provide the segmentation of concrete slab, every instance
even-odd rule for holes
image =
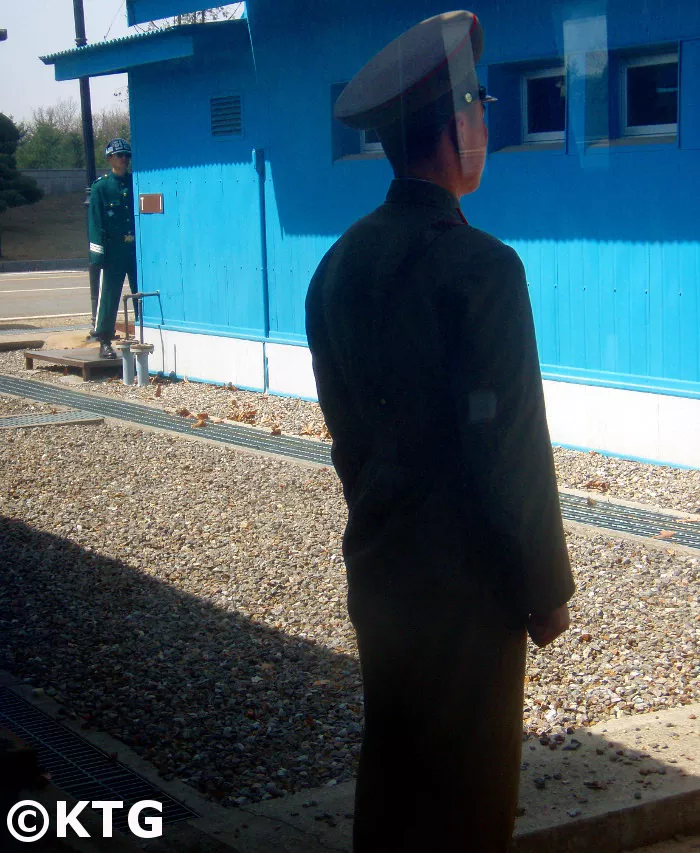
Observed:
[[[530,739],[523,743],[520,807],[523,813],[517,822],[515,848],[516,853],[589,853],[614,853],[700,829],[700,703],[678,710],[627,717],[566,736],[562,742]],[[285,823],[315,839],[326,850],[350,851],[354,784],[349,783],[244,807],[241,811]],[[265,848],[257,828],[249,826],[234,837],[241,853],[261,853]]]
[[[618,853],[673,837],[700,833],[700,702],[680,709],[626,717],[567,735],[563,741],[529,738],[523,744],[520,806],[523,813],[517,822],[514,853]],[[116,752],[120,761],[201,815],[187,823],[165,826],[164,837],[147,845],[154,853],[199,851],[203,853],[350,853],[354,783],[306,790],[291,796],[226,810],[179,782],[162,780],[152,766],[131,750],[104,733],[82,730],[77,721],[65,720],[63,724],[106,752]],[[11,685],[16,692],[55,718],[60,707],[50,698],[0,673],[0,684]],[[135,839],[122,838],[120,849],[131,850]]]

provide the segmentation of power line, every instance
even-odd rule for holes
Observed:
[[[126,0],[122,0],[118,9],[114,16],[106,34],[103,36],[103,40],[107,39],[116,20],[118,16],[124,7]]]

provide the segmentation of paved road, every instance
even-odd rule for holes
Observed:
[[[59,271],[55,272],[0,273],[0,320],[60,316],[65,315],[90,314],[89,280],[87,271]]]

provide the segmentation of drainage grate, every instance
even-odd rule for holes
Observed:
[[[26,744],[37,751],[40,765],[51,774],[52,783],[62,791],[78,800],[115,800],[124,802],[124,808],[114,813],[114,827],[125,833],[128,829],[127,814],[130,806],[141,800],[152,799],[163,804],[162,818],[164,823],[174,823],[198,817],[197,813],[178,802],[126,767],[112,760],[104,753],[7,688],[0,688],[0,724],[11,731]]]
[[[330,447],[319,442],[287,436],[275,436],[247,427],[224,424],[210,424],[202,430],[192,430],[192,421],[146,406],[114,400],[96,395],[75,392],[33,381],[0,375],[0,391],[38,401],[78,408],[99,415],[190,436],[197,432],[197,438],[204,438],[244,448],[256,450],[287,457],[295,460],[331,466]]]
[[[563,517],[568,520],[645,537],[655,537],[662,531],[673,532],[673,537],[668,539],[669,545],[682,545],[694,548],[700,548],[700,524],[684,522],[679,518],[665,514],[593,498],[594,504],[589,506],[589,498],[560,492],[560,500]]]
[[[0,417],[0,429],[47,426],[52,425],[63,425],[81,423],[102,423],[103,419],[85,411],[72,410],[64,412]]]
[[[191,422],[152,408],[58,388],[34,381],[0,375],[0,391],[41,402],[77,407],[99,415],[190,436],[196,432],[198,438],[205,438],[238,447],[257,450],[299,461],[331,466],[330,446],[322,443],[288,436],[274,436],[235,425],[212,424],[200,431],[192,431]],[[587,498],[560,493],[562,514],[565,519],[601,528],[652,538],[663,530],[675,532],[669,543],[700,549],[700,525],[689,524],[665,514],[607,502],[593,497],[594,504],[589,506]]]

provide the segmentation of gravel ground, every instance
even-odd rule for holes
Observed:
[[[193,382],[161,379],[146,387],[124,386],[120,377],[109,380],[98,378],[75,384],[76,373],[66,376],[64,368],[38,363],[35,370],[27,371],[21,351],[0,352],[0,373],[62,384],[69,383],[73,389],[83,392],[116,396],[127,401],[148,405],[170,412],[186,410],[194,415],[205,412],[212,418],[230,419],[266,430],[278,429],[284,434],[325,440],[329,438],[320,409],[316,403],[237,389],[232,386],[219,386]]]
[[[339,544],[346,513],[334,472],[128,427],[104,425],[0,430],[0,578],[0,668],[8,668],[64,703],[66,712],[125,741],[154,763],[165,777],[181,779],[229,806],[254,801],[313,786],[341,782],[354,773],[362,722],[361,684],[353,633],[345,612],[345,578]],[[605,534],[567,536],[579,591],[572,603],[573,630],[544,651],[530,647],[523,728],[529,733],[557,732],[631,713],[673,707],[700,700],[700,555],[659,543],[644,545]],[[610,490],[644,500],[685,509],[698,505],[698,473],[609,461],[598,456],[557,452],[559,467],[574,484],[610,465]],[[176,384],[179,402],[228,400],[234,392]],[[50,409],[0,396],[0,416]],[[298,418],[299,401],[269,398],[285,418]]]
[[[330,441],[320,409],[316,403],[194,382],[161,380],[144,388],[124,386],[120,380],[105,381],[99,378],[76,384],[75,375],[65,376],[63,368],[37,364],[37,370],[26,371],[21,351],[0,353],[0,373],[62,384],[68,382],[75,390],[112,396],[172,412],[185,410],[195,415],[204,411],[212,418],[230,418],[268,431],[275,429],[286,435],[302,436],[315,440]],[[665,466],[657,466],[604,456],[597,453],[555,448],[554,453],[558,480],[561,487],[588,489],[593,494],[640,502],[656,508],[670,509],[685,513],[700,513],[700,470],[686,470]]]

